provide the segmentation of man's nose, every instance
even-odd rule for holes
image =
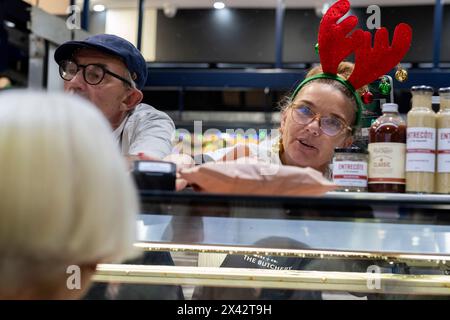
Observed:
[[[87,85],[85,81],[84,82],[83,73],[81,69],[80,69],[71,80],[67,81],[64,81],[64,89],[67,91],[81,91],[85,89],[86,85]]]

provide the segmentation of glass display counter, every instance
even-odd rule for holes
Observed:
[[[150,288],[157,293],[159,287],[182,291],[180,295],[170,295],[166,298],[203,299],[378,299],[450,298],[450,197],[438,195],[402,195],[359,193],[329,193],[321,197],[278,197],[232,196],[203,194],[188,191],[179,193],[142,193],[136,246],[145,252],[146,259],[117,265],[99,265],[94,281],[108,286],[119,283],[124,286],[139,285],[143,292]],[[162,255],[167,259],[151,259],[152,255]],[[156,293],[148,298],[164,299]]]

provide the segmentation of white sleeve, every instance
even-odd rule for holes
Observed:
[[[135,121],[137,121],[134,132],[133,132],[128,153],[131,155],[135,155],[142,152],[149,156],[155,157],[161,159],[171,153],[172,147],[172,138],[174,137],[175,127],[171,118],[166,114],[155,109],[153,112],[146,112],[144,117],[140,117]]]

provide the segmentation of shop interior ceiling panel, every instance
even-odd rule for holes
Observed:
[[[146,0],[146,7],[161,8],[167,5],[172,5],[178,8],[211,8],[214,1],[210,0]],[[403,5],[407,6],[416,5],[426,5],[435,4],[436,0],[374,0],[352,0],[352,5],[356,7],[361,6],[367,6],[375,4],[382,6],[396,6]],[[237,8],[276,8],[278,0],[222,0],[228,7]],[[331,3],[334,1],[326,0],[284,0],[286,7],[291,8],[314,8],[322,5],[325,3]],[[123,0],[90,0],[92,4],[103,4],[108,7],[113,8],[124,8],[137,7],[137,1]],[[77,3],[81,5],[84,0],[78,0]]]

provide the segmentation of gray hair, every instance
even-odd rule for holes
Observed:
[[[130,71],[127,68],[127,80],[130,81],[131,85],[132,90],[133,89],[137,89],[137,85],[136,85],[135,81],[134,81]]]
[[[133,245],[136,235],[136,215],[138,211],[138,202],[134,185],[127,171],[125,160],[121,157],[109,125],[100,112],[85,99],[61,93],[43,93],[20,90],[13,90],[0,94],[0,176],[2,180],[0,191],[0,292],[18,292],[30,289],[27,281],[30,277],[50,279],[63,275],[68,265],[96,264],[103,262],[117,262],[137,255]]]

